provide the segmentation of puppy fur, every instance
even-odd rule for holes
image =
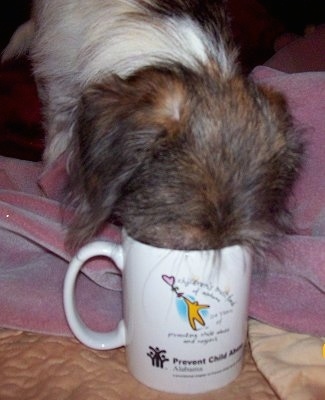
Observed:
[[[35,0],[31,20],[17,31],[4,53],[5,60],[27,48],[25,30],[30,40],[29,51],[44,112],[44,122],[47,133],[44,161],[51,165],[63,151],[69,155],[69,164],[71,191],[76,208],[76,216],[69,227],[68,242],[75,247],[94,237],[110,218],[117,219],[134,238],[157,246],[181,249],[216,249],[235,244],[246,245],[262,253],[272,238],[291,229],[286,203],[300,166],[303,147],[300,137],[295,131],[283,97],[270,89],[261,87],[242,75],[236,61],[237,51],[230,37],[224,1],[194,0],[91,0]]]

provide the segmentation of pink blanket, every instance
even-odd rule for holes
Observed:
[[[290,205],[298,228],[297,235],[285,237],[282,243],[276,245],[274,251],[279,257],[270,257],[256,269],[252,279],[250,316],[271,324],[298,332],[325,336],[325,112],[325,72],[315,72],[287,74],[267,67],[258,67],[253,72],[254,79],[276,88],[286,95],[297,125],[304,128],[308,144],[305,164]],[[60,160],[53,170],[43,172],[42,164],[0,157],[0,326],[61,335],[71,335],[64,316],[62,304],[62,288],[64,276],[71,255],[66,252],[63,244],[64,232],[63,223],[62,189],[65,181],[64,160]],[[108,330],[113,328],[121,316],[121,281],[114,266],[108,262],[100,261],[87,264],[77,284],[77,299],[81,314],[90,326],[99,330]],[[120,239],[119,229],[109,224],[101,236],[117,243]]]
[[[315,72],[291,74],[280,72],[264,67],[258,67],[253,72],[254,78],[285,93],[297,124],[305,129],[304,133],[307,144],[307,153],[302,173],[296,185],[290,208],[294,215],[297,228],[297,235],[286,237],[281,244],[276,245],[274,251],[279,257],[269,258],[261,268],[257,268],[253,277],[250,310],[251,316],[268,323],[293,331],[321,335],[325,335],[325,178],[325,72]]]
[[[61,167],[62,163],[58,162],[58,167],[46,174],[42,173],[42,164],[0,157],[0,309],[0,326],[63,335],[71,335],[63,313],[62,298],[62,288],[64,276],[71,256],[65,251],[64,244],[63,211],[61,202],[44,196],[44,190],[53,197],[61,197],[58,182],[64,183],[64,176]],[[86,264],[77,286],[77,300],[80,306],[80,312],[94,329],[112,329],[121,316],[121,306],[120,277],[114,265],[103,261]],[[120,242],[120,233],[118,229],[109,225],[103,234],[106,239],[115,242]]]

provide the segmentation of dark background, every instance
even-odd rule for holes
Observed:
[[[256,65],[272,54],[274,38],[282,32],[292,32],[302,35],[306,26],[312,24],[319,24],[325,22],[325,0],[228,0],[229,9],[232,16],[234,32],[236,40],[242,48],[243,58],[246,63],[250,66]],[[0,7],[0,50],[4,47],[16,27],[24,21],[28,19],[31,0],[11,0],[1,2]]]

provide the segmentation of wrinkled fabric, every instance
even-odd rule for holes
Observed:
[[[51,171],[47,179],[42,169],[42,164],[26,161],[0,157],[0,326],[4,327],[24,329],[32,331],[65,335],[71,335],[64,316],[62,300],[63,281],[71,254],[65,249],[64,242],[65,231],[64,224],[65,213],[71,210],[65,210],[62,201],[49,199],[44,193],[45,183],[41,190],[38,177],[50,184],[58,181],[57,176],[61,177],[62,167],[58,168],[57,173]],[[77,283],[76,294],[79,311],[89,325],[98,330],[109,330],[115,327],[121,316],[121,278],[115,266],[108,260],[93,260],[86,264]],[[116,244],[120,241],[120,230],[109,225],[101,237]]]
[[[255,271],[252,281],[250,309],[250,316],[265,322],[291,331],[324,336],[325,332],[325,178],[325,72],[313,72],[288,74],[265,67],[257,67],[252,74],[255,80],[272,87],[284,93],[286,97],[297,127],[303,136],[306,143],[306,152],[302,172],[295,186],[293,195],[290,202],[290,209],[293,215],[296,226],[297,234],[284,237],[282,242],[276,244],[272,250],[273,256],[268,257]]]

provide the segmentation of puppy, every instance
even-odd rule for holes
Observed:
[[[224,2],[208,0],[35,0],[31,19],[17,30],[3,55],[5,60],[28,49],[44,112],[44,122],[47,134],[44,160],[49,165],[64,152],[68,153],[71,189],[76,205],[76,216],[69,229],[67,241],[75,247],[95,236],[110,218],[118,220],[135,239],[157,246],[179,249],[216,249],[236,244],[246,245],[262,253],[272,238],[290,229],[290,219],[285,205],[300,166],[303,144],[295,131],[281,95],[255,84],[243,76],[237,63],[237,51],[230,37]]]

